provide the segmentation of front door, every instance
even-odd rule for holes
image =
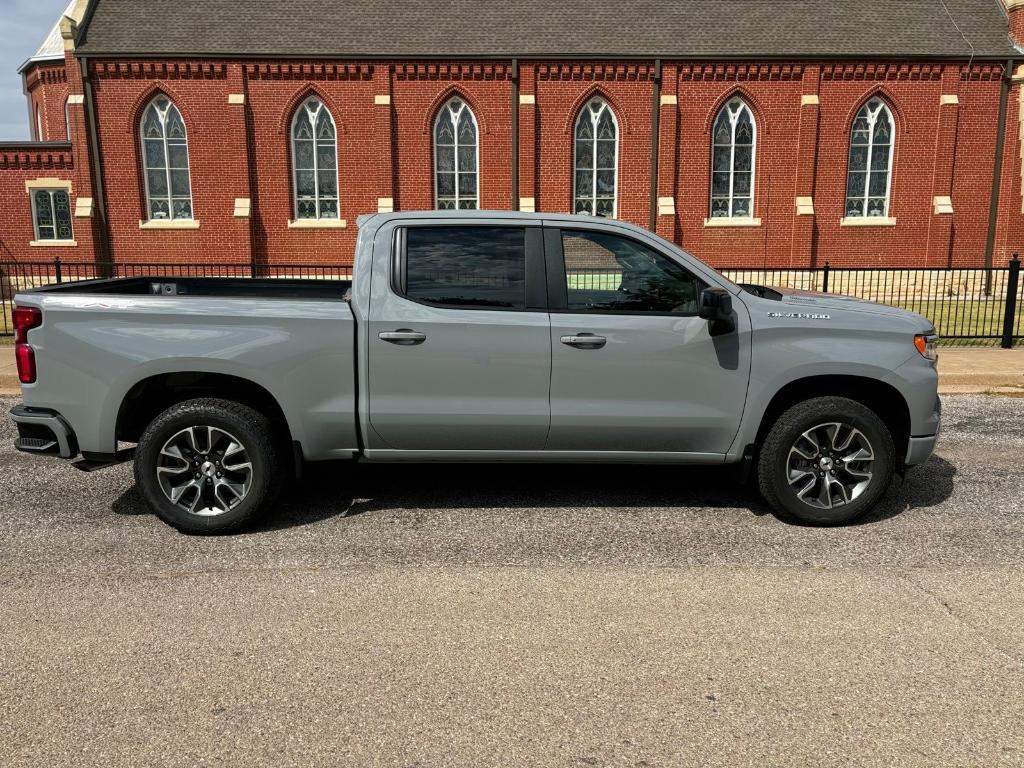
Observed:
[[[390,269],[377,270],[382,261],[375,259],[368,334],[369,416],[373,434],[367,437],[370,448],[427,451],[542,450],[549,425],[550,364],[550,326],[546,305],[541,226],[537,225],[403,225],[374,246],[392,249]]]
[[[706,284],[685,268],[684,263],[631,237],[606,230],[566,229],[546,231],[552,328],[551,426],[547,448],[551,450],[655,452],[726,453],[737,433],[744,406],[750,363],[749,332],[745,317],[737,332],[711,337],[707,321],[697,317],[699,296]]]

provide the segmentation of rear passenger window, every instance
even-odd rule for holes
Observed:
[[[473,308],[524,309],[526,260],[525,228],[448,226],[444,227],[409,227],[406,232],[404,294],[412,300],[439,306]]]

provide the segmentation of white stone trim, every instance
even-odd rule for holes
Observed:
[[[41,177],[25,181],[25,188],[27,193],[31,193],[33,190],[42,189],[66,190],[70,194],[72,190],[72,181],[53,177]]]
[[[70,94],[67,99],[67,103],[70,105],[80,105],[84,104],[85,100],[84,94]]]
[[[535,197],[520,197],[519,202],[519,211],[522,212],[531,213],[535,212]]]
[[[394,212],[394,201],[393,197],[379,197],[377,203],[377,211],[380,213],[390,213]]]
[[[813,197],[809,196],[799,196],[795,198],[795,206],[797,215],[807,215],[811,216],[815,215]]]
[[[78,244],[76,240],[33,240],[29,242],[29,247],[76,247]]]
[[[536,101],[536,98],[535,94],[520,94],[519,99],[519,105],[535,105]]]
[[[760,227],[762,223],[760,218],[746,217],[713,217],[704,220],[704,226],[708,228],[749,228]]]
[[[193,219],[169,219],[165,220],[139,220],[139,230],[195,230],[200,228],[200,221]]]
[[[881,217],[873,216],[867,217],[864,216],[860,217],[845,217],[840,220],[840,227],[847,227],[860,228],[869,227],[892,227],[896,226],[897,220],[893,217]]]
[[[228,93],[227,102],[230,105],[243,105],[245,102],[245,93],[233,93],[229,94]]]
[[[662,94],[660,97],[660,106],[667,106],[676,105],[678,102],[678,98],[676,94]]]
[[[957,94],[941,94],[940,97],[940,106],[949,105],[959,105],[959,98]]]
[[[801,106],[820,105],[820,99],[818,94],[803,94],[801,97]]]
[[[934,211],[935,215],[953,214],[954,210],[950,196],[934,196],[933,203]]]
[[[248,218],[251,214],[251,199],[246,197],[247,198],[235,198],[234,205],[234,217],[239,218]]]
[[[293,219],[288,221],[288,229],[342,229],[347,227],[347,221],[343,219]]]
[[[92,216],[94,201],[93,197],[80,197],[76,199],[74,217],[79,218],[91,218]]]
[[[675,202],[673,197],[670,196],[666,197],[658,197],[657,201],[658,209],[658,216],[668,216],[675,215]]]
[[[386,106],[391,104],[391,96],[388,94],[379,94],[374,96],[374,104],[380,106]]]

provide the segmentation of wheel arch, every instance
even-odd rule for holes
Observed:
[[[761,417],[754,444],[757,449],[762,445],[771,427],[784,412],[797,403],[817,397],[845,397],[860,403],[875,412],[886,423],[897,449],[896,461],[900,462],[910,436],[911,423],[910,408],[903,394],[895,387],[876,378],[844,374],[828,374],[805,377],[788,382],[772,398]]]
[[[136,442],[148,424],[162,412],[175,404],[196,398],[215,397],[244,404],[265,415],[279,432],[279,437],[290,445],[292,440],[291,431],[283,409],[274,396],[263,386],[246,378],[227,374],[202,371],[183,371],[155,374],[137,382],[127,391],[120,402],[115,423],[115,437],[117,441]]]

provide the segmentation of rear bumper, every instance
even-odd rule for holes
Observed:
[[[66,459],[75,458],[79,453],[78,443],[74,432],[64,418],[57,412],[51,409],[35,408],[19,404],[11,410],[11,418],[18,430],[18,437],[15,441],[15,448],[20,451],[40,455],[56,456]]]

